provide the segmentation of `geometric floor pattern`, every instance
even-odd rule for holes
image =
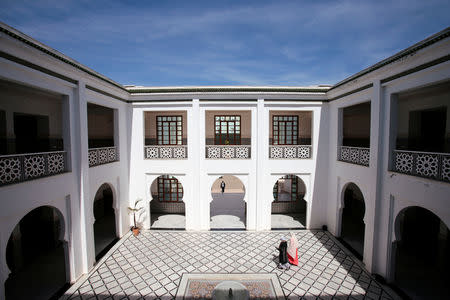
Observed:
[[[299,264],[286,271],[277,269],[278,251],[274,248],[279,245],[279,240],[282,235],[288,236],[288,232],[276,231],[261,232],[233,231],[188,232],[184,231],[144,231],[138,236],[128,235],[123,238],[117,248],[85,278],[73,286],[62,299],[165,299],[174,299],[183,273],[272,273],[277,274],[286,299],[399,299],[392,291],[383,287],[361,267],[361,263],[332,237],[328,232],[320,231],[300,230],[294,231],[299,241]]]

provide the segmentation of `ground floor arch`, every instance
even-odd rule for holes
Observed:
[[[166,174],[157,177],[152,183],[150,187],[150,192],[152,199],[150,202],[150,228],[155,229],[186,229],[185,204],[183,200],[184,190],[180,181],[174,176]]]
[[[402,210],[397,216],[394,223],[395,233],[397,240],[393,243],[391,265],[391,279],[396,287],[406,296],[413,299],[447,299],[450,292],[450,232],[448,226],[437,216],[432,212],[424,208],[416,206],[411,206]]]
[[[6,300],[35,299],[48,299],[59,296],[69,287],[69,270],[67,242],[64,241],[65,227],[64,219],[62,214],[58,209],[48,206],[42,206],[33,210],[23,217],[20,221],[14,228],[8,240],[6,251],[6,262],[11,272],[5,283],[5,292]]]
[[[364,197],[359,187],[353,183],[347,183],[342,190],[342,204],[341,215],[340,234],[340,238],[346,245],[358,258],[362,259],[364,250],[365,226],[364,218],[365,214],[365,202]]]
[[[98,189],[94,198],[93,211],[95,220],[94,225],[94,234],[95,254],[97,262],[118,240],[116,226],[116,218],[114,206],[114,195],[113,190],[109,184],[104,183]]]
[[[212,200],[210,203],[210,229],[215,230],[225,229],[240,230],[246,230],[246,220],[247,206],[244,200],[245,196],[245,188],[243,183],[237,176],[229,175],[224,175],[218,177],[211,186],[211,194]]]
[[[305,199],[306,192],[306,186],[303,180],[297,176],[292,174],[281,176],[274,184],[273,189],[273,200],[271,206],[271,229],[293,229],[306,228],[307,214],[307,203]]]

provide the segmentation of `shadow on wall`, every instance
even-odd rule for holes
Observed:
[[[440,218],[430,211],[421,207],[416,206],[406,208],[399,213],[395,220],[396,235],[399,240],[393,244],[393,256],[394,260],[391,263],[394,273],[394,285],[399,288],[401,292],[414,299],[447,299],[450,292],[450,255],[450,232],[447,226]]]
[[[7,300],[14,299],[48,299],[62,294],[68,287],[67,279],[68,269],[68,258],[67,243],[63,240],[64,234],[64,220],[62,214],[55,208],[47,206],[43,206],[35,209],[25,216],[14,229],[10,237],[7,245],[6,254],[7,263],[11,273],[5,283],[5,292]]]

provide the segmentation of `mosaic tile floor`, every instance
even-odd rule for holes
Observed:
[[[182,273],[274,273],[278,276],[286,298],[295,299],[399,299],[391,291],[384,288],[378,283],[361,267],[360,263],[327,232],[317,231],[301,230],[295,232],[299,241],[299,266],[293,266],[288,272],[277,269],[278,252],[275,248],[279,243],[279,238],[288,233],[279,231],[263,232],[220,232],[144,231],[137,237],[128,234],[119,243],[87,277],[79,280],[61,299],[171,299],[175,297]]]

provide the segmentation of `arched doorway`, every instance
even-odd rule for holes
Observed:
[[[393,258],[392,262],[394,271],[393,278],[394,284],[408,297],[414,299],[447,299],[450,292],[450,230],[440,218],[430,211],[421,207],[413,206],[405,209],[400,212],[396,218],[395,223],[395,228],[397,240],[394,245]]]
[[[365,209],[364,197],[361,191],[357,185],[353,183],[349,183],[344,187],[343,194],[343,207],[341,219],[341,227],[340,238],[344,243],[359,259],[363,259],[364,245],[365,225],[364,221]]]
[[[152,199],[150,203],[151,221],[151,229],[185,229],[185,204],[183,200],[184,191],[181,182],[173,176],[169,175],[161,175],[154,180],[151,186],[151,191]]]
[[[306,186],[302,179],[295,175],[289,174],[278,179],[273,186],[273,201],[271,207],[271,225],[272,229],[293,229],[306,228],[307,203],[305,200],[306,190]]]
[[[113,205],[113,192],[110,186],[105,183],[97,190],[94,200],[93,209],[95,221],[94,226],[95,254],[97,262],[117,241],[115,212]]]
[[[220,177],[212,184],[211,192],[212,200],[210,204],[210,228],[213,230],[227,229],[238,230],[246,230],[246,202],[244,201],[245,193],[244,185],[240,179],[232,175],[225,175]]]
[[[56,299],[69,287],[68,268],[68,259],[67,244],[64,240],[64,220],[62,215],[57,209],[47,206],[42,206],[35,209],[22,218],[15,227],[8,241],[6,252],[6,258],[7,264],[11,272],[5,284],[5,292],[7,300],[27,299]]]

